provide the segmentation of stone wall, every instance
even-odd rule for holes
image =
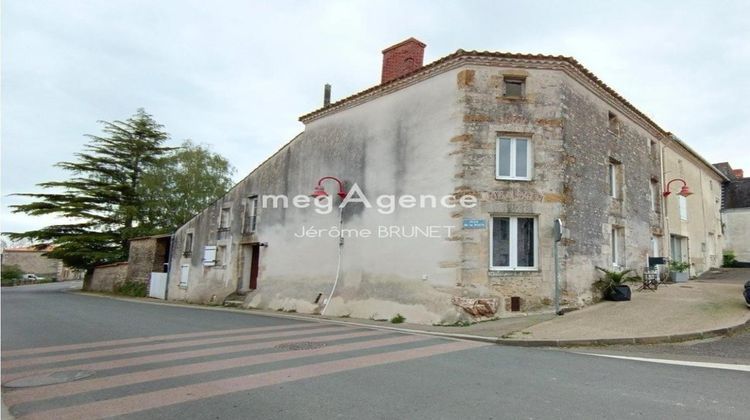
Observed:
[[[35,274],[47,278],[57,278],[62,269],[62,264],[61,260],[50,258],[43,256],[44,251],[17,250],[9,249],[3,250],[3,265],[13,265],[18,266],[23,273]]]
[[[94,269],[92,277],[89,286],[87,290],[103,292],[113,292],[115,285],[126,281],[128,270],[128,263],[124,262],[100,266],[99,266]]]
[[[747,238],[750,231],[750,207],[747,208],[731,209],[723,209],[722,213],[725,225],[725,250],[734,252],[737,260],[746,263],[750,263],[750,240]]]

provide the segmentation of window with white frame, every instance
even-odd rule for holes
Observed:
[[[622,165],[618,162],[612,159],[608,162],[607,171],[608,189],[609,195],[613,198],[618,198],[618,199],[622,197]]]
[[[245,211],[245,216],[244,233],[250,233],[255,232],[257,226],[258,210],[258,196],[254,195],[249,197],[246,204]]]
[[[688,220],[687,205],[686,197],[682,196],[678,196],[679,212],[681,221],[682,220]]]
[[[615,267],[623,267],[625,262],[624,259],[625,249],[624,228],[615,226],[613,226],[611,230],[611,249],[612,265]]]
[[[533,166],[533,157],[531,140],[529,138],[501,136],[497,138],[496,151],[496,179],[519,180],[530,180],[532,176]]]
[[[656,212],[656,198],[655,193],[656,195],[654,183],[652,180],[649,183],[649,187],[650,207],[652,212]]]
[[[533,216],[497,216],[492,218],[492,234],[490,246],[491,250],[491,270],[533,270],[537,268],[537,218]]]

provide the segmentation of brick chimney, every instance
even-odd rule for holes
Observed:
[[[735,178],[740,179],[744,178],[744,173],[743,169],[733,169],[732,171]]]
[[[382,51],[383,55],[383,61],[381,83],[385,83],[405,75],[423,66],[424,49],[427,45],[413,38],[409,38]]]

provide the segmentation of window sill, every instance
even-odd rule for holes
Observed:
[[[496,176],[496,178],[494,179],[501,181],[516,181],[529,182],[533,180],[532,178],[526,178],[506,177],[502,177]]]
[[[502,98],[502,99],[514,101],[525,101],[526,99],[526,97],[522,96],[508,96],[504,95],[500,97]]]
[[[187,285],[178,285],[179,290],[180,289],[187,290],[188,286],[187,288]]]
[[[519,268],[508,268],[490,267],[489,272],[503,273],[524,272],[537,272],[541,271],[537,268],[539,267]]]

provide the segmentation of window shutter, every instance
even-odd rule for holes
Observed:
[[[204,250],[203,265],[206,266],[211,266],[215,265],[216,261],[216,246],[205,246]]]

